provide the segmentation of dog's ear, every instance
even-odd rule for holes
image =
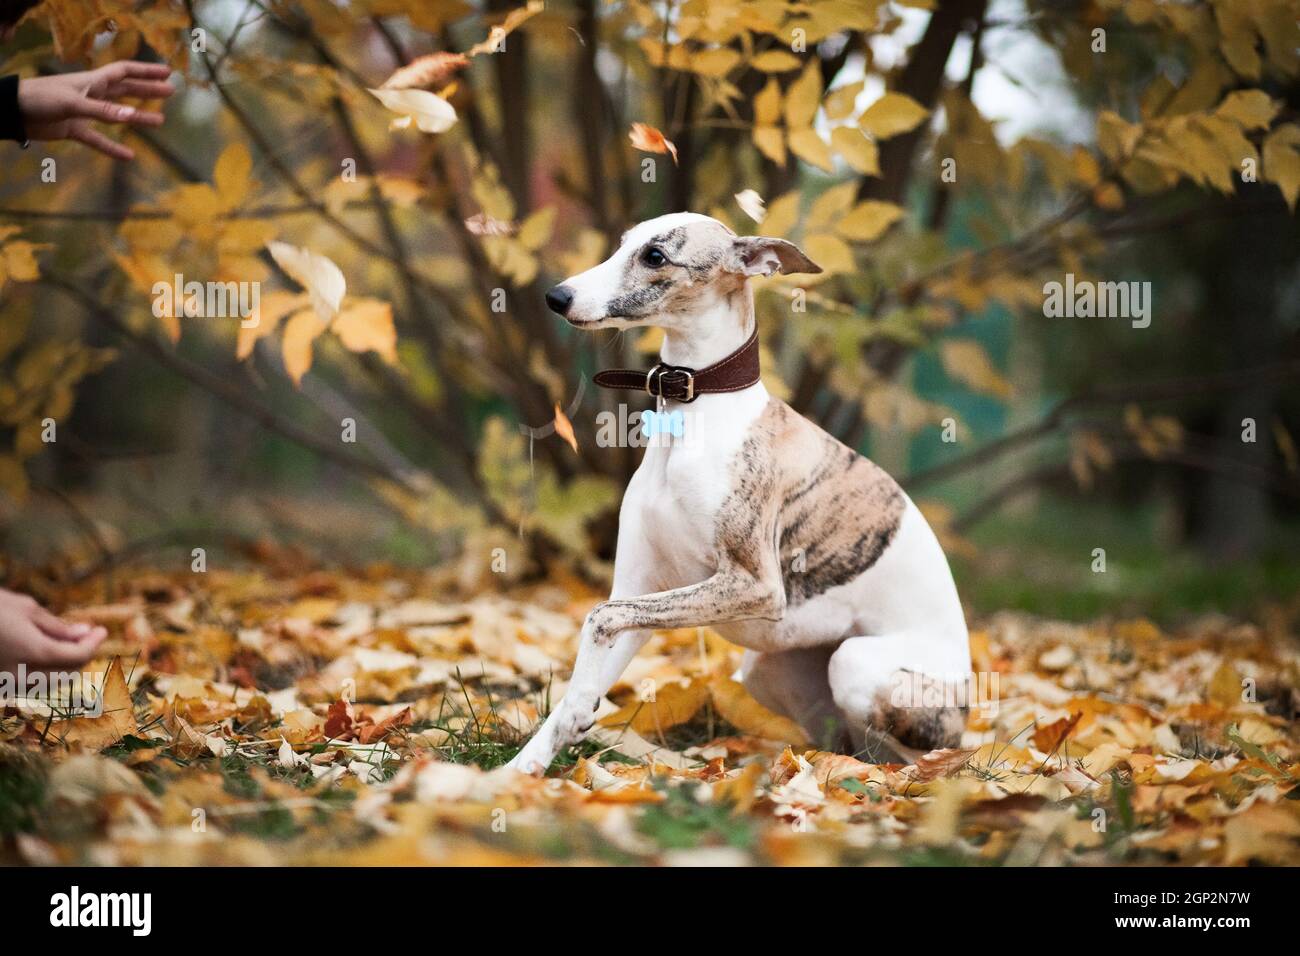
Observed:
[[[809,259],[797,246],[783,239],[757,236],[742,236],[735,239],[733,243],[731,270],[747,276],[802,273],[814,274],[823,272],[822,268]]]

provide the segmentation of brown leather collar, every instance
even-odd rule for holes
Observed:
[[[760,374],[758,333],[756,325],[754,332],[740,348],[719,361],[701,370],[659,363],[647,372],[633,369],[611,369],[598,372],[593,379],[601,387],[613,389],[644,390],[654,397],[690,403],[701,394],[739,391],[759,382]]]

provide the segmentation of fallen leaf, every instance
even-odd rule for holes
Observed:
[[[118,742],[127,735],[138,734],[138,725],[135,717],[134,706],[122,669],[120,658],[114,658],[109,666],[100,695],[102,710],[99,717],[77,717],[65,722],[56,723],[54,732],[63,743],[78,744],[88,749],[97,751]]]

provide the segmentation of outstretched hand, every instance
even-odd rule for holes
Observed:
[[[163,114],[113,102],[122,97],[153,99],[169,97],[175,90],[167,80],[171,70],[167,65],[120,60],[94,70],[20,80],[18,88],[18,103],[27,135],[32,140],[74,139],[117,159],[131,160],[135,153],[128,147],[109,138],[92,126],[92,121],[159,127],[163,121]]]
[[[15,669],[20,663],[34,669],[40,669],[79,665],[89,659],[107,634],[105,628],[84,623],[67,622],[46,610],[30,596],[0,589],[0,671]]]

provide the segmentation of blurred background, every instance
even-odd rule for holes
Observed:
[[[256,560],[276,570],[385,564],[446,568],[446,587],[472,592],[567,567],[595,581],[608,573],[620,495],[641,451],[597,443],[598,415],[642,402],[584,385],[596,368],[653,363],[655,334],[576,333],[544,309],[543,290],[608,255],[628,225],[669,211],[703,211],[742,231],[797,241],[827,272],[755,283],[767,387],[896,476],[940,528],[971,612],[1017,607],[1066,618],[1143,613],[1161,621],[1211,611],[1287,626],[1300,612],[1300,264],[1295,208],[1300,182],[1300,36],[1296,2],[1024,2],[1005,0],[468,3],[451,0],[92,2],[47,0],[4,48],[4,73],[72,70],[126,56],[170,62],[178,88],[163,129],[127,136],[138,160],[120,165],[74,145],[6,147],[0,194],[0,584],[105,580],[139,566],[184,569],[201,546],[211,567]],[[156,315],[153,285],[185,280],[261,282],[262,325],[241,337],[238,317]],[[1045,285],[1075,281],[1149,283],[1150,316],[1048,316]],[[321,267],[294,267],[267,246],[280,242],[334,262],[348,286],[335,314],[311,303]],[[430,91],[456,109],[454,125],[426,133],[428,100],[404,95],[396,110],[369,90]],[[766,201],[761,224],[734,197],[749,189]]]

